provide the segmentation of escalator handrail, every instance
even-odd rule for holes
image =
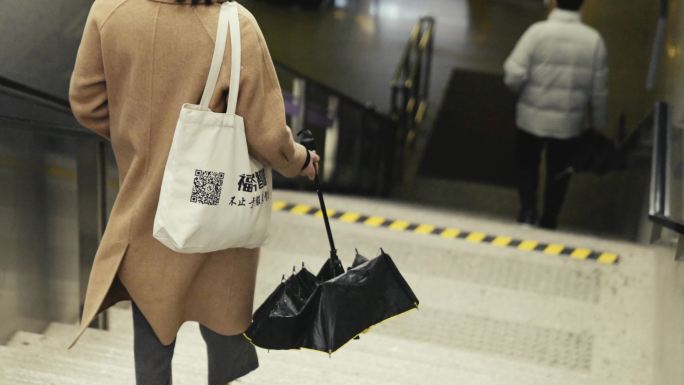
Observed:
[[[76,125],[72,126],[62,125],[44,121],[23,118],[11,116],[7,116],[0,114],[0,122],[9,123],[9,125],[3,128],[23,130],[27,130],[40,133],[49,136],[73,138],[96,139],[101,141],[105,141],[107,140],[91,131]]]
[[[35,101],[49,106],[57,110],[71,114],[71,108],[68,100],[56,96],[39,90],[7,78],[0,76],[0,88],[8,90],[14,93],[19,94],[23,97],[31,99]]]
[[[405,87],[410,88],[414,85],[410,81],[413,79],[421,63],[416,63],[406,71],[405,64],[409,61],[412,50],[417,48],[420,53],[427,48],[434,39],[434,27],[435,21],[433,17],[426,16],[419,19],[411,30],[410,36],[405,45],[404,50],[390,82],[390,87],[395,88]],[[418,56],[418,61],[422,61],[422,56]]]
[[[669,140],[672,127],[670,116],[670,106],[666,103],[660,102],[656,104],[653,121],[653,139],[652,162],[651,184],[649,204],[649,216],[650,220],[657,224],[670,229],[684,235],[684,222],[671,216],[668,207],[668,195],[670,183],[668,170],[671,149],[669,144]]]
[[[0,76],[0,89],[6,89],[14,93],[20,94],[21,96],[49,106],[59,111],[71,114],[71,108],[68,100],[53,95],[33,88],[7,78]],[[295,69],[277,61],[273,61],[275,65],[290,73],[311,83],[322,89],[327,93],[332,95],[345,102],[345,104],[349,104],[381,120],[391,121],[390,117],[378,111],[374,108],[368,106],[326,84],[312,78]]]
[[[33,118],[35,116],[24,116],[12,114],[5,114],[0,111],[0,122],[11,123],[5,127],[17,129],[37,131],[50,136],[81,137],[86,137],[103,139],[94,133],[82,127],[74,120],[73,125],[69,124],[62,124]],[[33,88],[7,78],[0,76],[0,92],[43,106],[62,114],[72,117],[72,111],[68,100],[53,95]]]
[[[390,81],[390,106],[392,117],[400,122],[403,127],[410,127],[411,133],[406,135],[415,134],[414,130],[422,126],[425,114],[429,106],[429,97],[431,70],[435,33],[435,19],[430,16],[423,16],[416,23],[412,29],[409,38],[405,44],[404,50]]]

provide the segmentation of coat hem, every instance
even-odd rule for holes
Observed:
[[[116,263],[116,268],[112,269],[113,273],[109,279],[108,277],[108,288],[102,297],[98,299],[95,313],[87,317],[84,315],[81,321],[80,329],[70,344],[67,348],[68,351],[73,348],[85,332],[96,317],[99,314],[106,310],[109,306],[106,308],[101,308],[105,300],[110,293],[115,279],[118,273],[120,267],[124,259],[129,247],[129,243],[127,241],[126,244],[118,254],[118,260]]]

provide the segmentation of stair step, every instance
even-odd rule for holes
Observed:
[[[261,369],[243,379],[243,384],[317,384],[323,378],[332,385],[342,384],[377,385],[430,383],[446,384],[456,380],[481,384],[500,384],[496,378],[509,371],[520,379],[521,366],[528,366],[525,384],[539,383],[570,384],[586,383],[587,379],[577,373],[558,371],[557,375],[550,378],[548,369],[535,374],[535,366],[508,362],[444,347],[376,334],[368,334],[344,348],[331,358],[324,354],[306,351],[294,352],[266,352],[260,349]],[[24,384],[42,384],[78,385],[88,383],[107,384],[130,384],[133,376],[132,340],[129,333],[89,330],[76,347],[71,352],[64,349],[77,330],[75,326],[55,323],[47,327],[45,336],[28,336],[33,343],[8,346],[0,355],[0,362],[13,368],[7,375],[10,381],[17,376],[25,376]],[[174,362],[174,375],[178,384],[196,384],[198,379],[206,376],[206,362],[204,344],[196,325],[186,324],[179,334]],[[497,367],[497,376],[488,375],[490,367]],[[44,366],[35,364],[38,362],[49,362]],[[425,373],[430,373],[431,378],[425,378]]]
[[[13,346],[31,345],[40,344],[45,338],[43,334],[34,333],[30,332],[20,331],[14,334],[7,343],[6,346],[12,347]]]
[[[22,378],[24,383],[50,385],[63,385],[100,384],[107,385],[122,384],[128,382],[125,373],[132,374],[132,368],[112,363],[106,360],[90,361],[87,356],[59,351],[48,348],[27,348],[15,347],[0,351],[0,361],[4,370],[0,373],[0,384],[7,385],[13,384],[15,379]]]

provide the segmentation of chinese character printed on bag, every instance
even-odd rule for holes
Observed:
[[[252,192],[257,190],[257,183],[256,183],[254,174],[242,174],[238,183],[238,191],[248,192]]]
[[[256,172],[256,178],[258,186],[260,190],[267,186],[267,181],[266,176],[265,169],[259,170],[261,171]]]
[[[257,193],[257,196],[252,196],[250,201],[248,201],[249,197],[245,198],[245,197],[234,196],[230,198],[229,206],[233,206],[254,208],[263,205],[265,205],[270,198],[270,192],[268,189],[268,182],[265,168],[253,174],[241,174],[237,183],[238,191],[249,193]],[[264,190],[259,193],[260,190]]]
[[[255,192],[264,188],[267,187],[267,182],[265,168],[253,174],[241,174],[238,183],[238,191],[249,192]]]

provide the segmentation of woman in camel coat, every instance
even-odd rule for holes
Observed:
[[[164,169],[181,107],[184,103],[197,103],[201,97],[212,58],[220,5],[211,2],[164,0],[95,0],[87,20],[70,85],[70,100],[74,114],[83,125],[111,141],[120,175],[120,190],[92,268],[80,330],[73,346],[99,312],[122,300],[132,300],[134,313],[136,377],[139,385],[165,385],[171,383],[171,360],[177,331],[185,321],[198,321],[208,347],[210,385],[223,385],[258,367],[254,348],[240,335],[250,325],[259,249],[231,249],[205,254],[178,254],[165,247],[151,236]],[[244,118],[250,155],[287,177],[302,175],[313,177],[317,156],[295,142],[286,124],[283,99],[271,58],[258,24],[245,8],[238,6],[242,45],[242,63],[237,114]],[[230,50],[227,46],[217,88],[210,104],[211,111],[225,111],[230,74]]]

